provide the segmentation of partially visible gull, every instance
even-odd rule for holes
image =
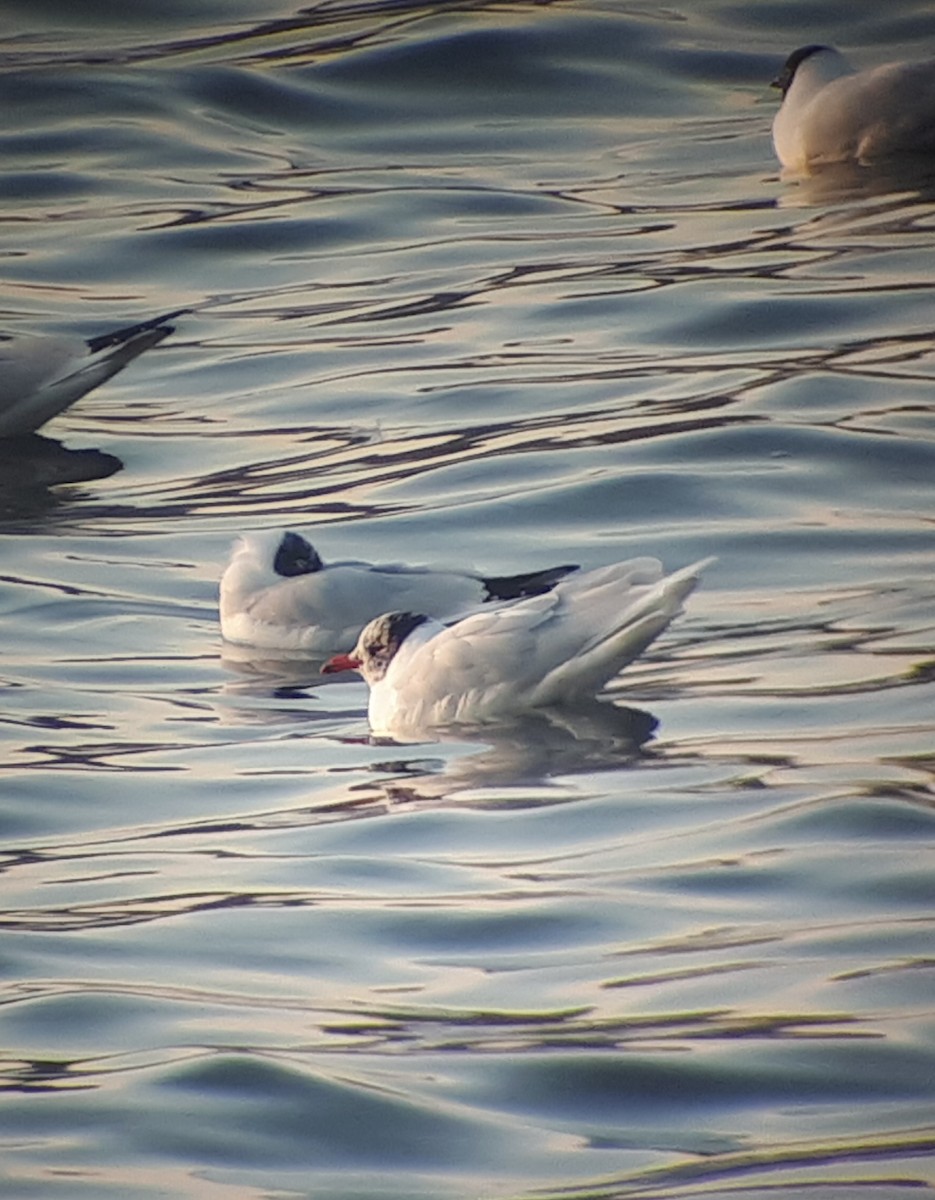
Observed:
[[[932,155],[935,151],[935,60],[890,63],[857,72],[840,52],[826,45],[807,45],[790,54],[773,85],[783,92],[782,104],[773,121],[773,142],[777,156],[785,168],[803,174],[826,163],[850,162],[863,164],[904,155]]]
[[[566,565],[516,575],[486,576],[467,570],[450,570],[400,564],[374,564],[352,559],[324,563],[315,548],[300,534],[287,529],[242,535],[234,544],[232,555],[220,581],[220,622],[224,640],[261,649],[329,654],[352,647],[365,623],[389,609],[417,606],[434,618],[451,618],[491,601],[505,601],[544,592],[577,567]]]
[[[0,438],[18,437],[32,433],[85,394],[118,372],[136,357],[174,332],[171,321],[188,310],[184,309],[84,340],[74,337],[42,336],[21,336],[0,338]]]

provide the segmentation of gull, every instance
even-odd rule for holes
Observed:
[[[188,310],[184,309],[84,340],[76,337],[38,336],[19,336],[0,339],[0,439],[31,434],[82,396],[118,372],[133,359],[175,331],[170,321]]]
[[[408,608],[418,603],[431,618],[450,618],[492,601],[506,601],[543,592],[577,568],[570,564],[513,576],[484,576],[469,571],[443,570],[400,564],[374,564],[354,559],[324,563],[315,548],[300,534],[288,529],[242,535],[236,542],[220,582],[220,620],[222,636],[227,642],[269,650],[330,654],[353,646],[364,624],[391,608]]]
[[[781,89],[784,98],[772,124],[774,151],[785,168],[805,174],[813,167],[836,162],[866,163],[891,157],[935,152],[935,60],[892,63],[857,72],[840,52],[826,45],[809,45],[792,52],[772,86]]]
[[[420,612],[392,612],[381,615],[363,629],[352,653],[334,656],[321,668],[325,674],[356,669],[370,686],[368,717],[373,733],[394,735],[415,729],[485,722],[520,713],[588,702],[621,669],[640,655],[682,610],[682,603],[712,559],[703,560],[666,576],[661,563],[654,558],[637,558],[569,576],[546,593],[469,615],[447,627]]]

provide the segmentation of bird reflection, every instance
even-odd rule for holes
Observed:
[[[9,438],[0,438],[0,508],[8,515],[20,516],[34,514],[52,506],[56,501],[48,489],[58,485],[83,483],[108,477],[123,469],[123,462],[115,456],[96,449],[69,450],[59,441],[35,434]]]
[[[930,157],[905,155],[867,164],[849,162],[831,163],[816,167],[807,176],[783,170],[781,178],[792,185],[783,192],[779,202],[782,207],[794,207],[864,200],[888,196],[913,197],[922,202],[935,200],[935,165]]]
[[[438,800],[477,789],[526,788],[550,784],[554,778],[620,767],[639,758],[658,725],[658,719],[646,711],[595,701],[568,709],[553,709],[529,713],[499,723],[428,730],[423,739],[404,742],[388,738],[371,739],[372,744],[399,748],[400,756],[384,758],[370,767],[381,778],[376,782],[388,802]],[[411,748],[433,742],[477,746],[477,752],[452,756],[414,757]],[[500,805],[507,799],[501,792],[491,798]],[[522,803],[542,802],[526,796]]]
[[[296,719],[296,703],[308,706],[306,717],[319,728],[354,722],[355,732],[339,737],[341,743],[398,750],[370,763],[368,779],[359,788],[370,795],[377,790],[381,802],[437,801],[472,789],[511,788],[549,785],[555,777],[618,768],[640,758],[658,726],[658,719],[648,712],[611,702],[589,701],[570,707],[532,711],[491,723],[430,728],[376,738],[367,732],[363,692],[358,708],[328,703],[328,693],[337,687],[343,696],[349,685],[320,674],[321,657],[302,658],[293,653],[287,658],[259,657],[250,648],[223,644],[222,663],[235,676],[225,690],[239,695],[290,702],[289,710],[259,710],[265,720]],[[417,753],[416,747],[437,747],[435,751]],[[512,802],[539,803],[528,796]],[[502,794],[495,798],[498,805],[506,801]]]
[[[618,768],[639,758],[658,727],[658,719],[648,712],[607,701],[582,701],[571,707],[535,710],[487,723],[398,731],[391,737],[376,737],[366,731],[364,706],[350,712],[345,705],[327,703],[327,693],[336,687],[347,689],[339,677],[322,676],[320,656],[303,658],[294,651],[286,658],[258,657],[256,649],[223,643],[222,663],[235,677],[225,689],[235,694],[293,702],[289,719],[295,720],[294,701],[311,704],[307,717],[320,727],[336,722],[343,726],[350,719],[364,727],[338,739],[343,743],[398,749],[399,753],[370,763],[371,775],[361,789],[369,793],[377,789],[383,802],[436,801],[471,789],[510,788],[548,785],[555,777]],[[456,752],[415,754],[415,746],[443,746]],[[521,803],[538,803],[527,796]]]

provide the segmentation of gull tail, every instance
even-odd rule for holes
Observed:
[[[701,572],[716,560],[709,557],[664,577],[614,616],[607,615],[606,624],[580,648],[577,654],[548,673],[537,689],[537,703],[567,703],[583,696],[593,695],[647,648],[683,610],[683,602],[699,583]],[[606,613],[609,594],[601,601]]]

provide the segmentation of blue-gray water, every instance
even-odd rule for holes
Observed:
[[[328,3],[6,0],[0,30],[2,331],[88,334],[189,305],[176,334],[45,428],[60,443],[0,461],[0,601],[4,617],[0,1196],[59,1199],[614,1200],[640,1196],[899,1200],[935,1189],[932,876],[935,193],[924,178],[877,172],[798,185],[780,179],[769,142],[773,73],[795,45],[829,40],[863,63],[935,53],[935,10],[923,3],[492,4]],[[495,572],[657,553],[670,567],[717,555],[686,616],[619,680],[619,704],[555,724],[529,720],[479,739],[404,747],[367,744],[363,683],[322,684],[295,665],[221,659],[215,581],[238,530],[289,525],[309,531],[324,555],[472,564]],[[122,460],[119,473],[59,487],[49,480],[88,475],[94,449]]]

